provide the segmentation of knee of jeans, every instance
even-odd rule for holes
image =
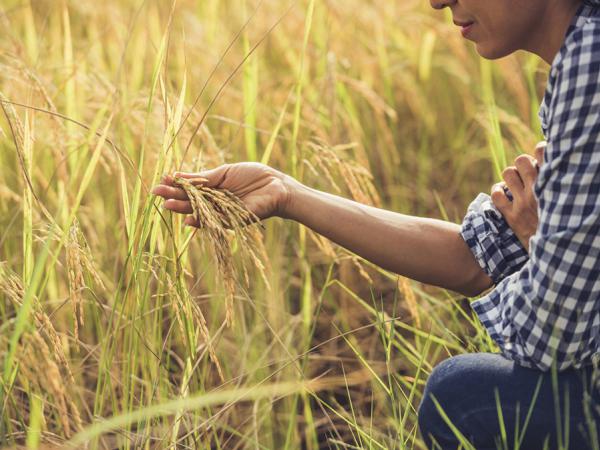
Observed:
[[[452,386],[456,377],[460,371],[462,356],[455,356],[444,360],[434,367],[426,383],[423,399],[430,401],[431,394],[432,395],[439,399],[443,394],[448,392],[452,388],[456,389],[456,385]]]
[[[446,408],[452,405],[444,401],[445,397],[456,391],[457,387],[457,383],[461,376],[462,356],[455,356],[447,359],[435,366],[427,381],[422,400],[418,409],[418,422],[421,433],[426,442],[430,441],[429,435],[433,436],[437,439],[448,439],[451,435],[450,430],[439,412],[434,399],[439,402],[444,412],[449,413]]]

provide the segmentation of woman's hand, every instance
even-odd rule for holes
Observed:
[[[515,159],[515,165],[505,169],[502,174],[504,181],[496,184],[492,188],[491,196],[493,203],[503,216],[525,249],[529,252],[529,240],[536,232],[538,225],[538,203],[533,191],[534,185],[538,175],[539,168],[543,163],[543,153],[547,142],[541,142],[536,146],[535,158],[526,154],[521,155]],[[505,187],[511,192],[513,199],[509,199],[506,193]]]
[[[248,209],[261,219],[276,216],[285,217],[287,205],[289,204],[293,187],[297,182],[291,177],[264,164],[247,162],[232,164],[226,164],[213,169],[195,173],[175,172],[174,176],[192,179],[205,179],[204,186],[213,188],[226,189],[240,198]],[[176,186],[171,176],[166,176],[161,180],[161,184],[153,188],[152,193],[165,198],[164,207],[167,209],[177,213],[190,215],[184,220],[187,225],[198,226],[192,215],[193,211],[187,195],[184,190]]]

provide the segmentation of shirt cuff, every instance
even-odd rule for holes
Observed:
[[[507,276],[519,270],[528,259],[529,255],[503,217],[493,204],[489,195],[480,193],[470,205],[462,224],[460,234],[470,249],[478,263],[493,281],[495,285]]]

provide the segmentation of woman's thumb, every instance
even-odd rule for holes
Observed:
[[[541,141],[536,145],[535,154],[535,158],[538,162],[538,166],[540,166],[543,164],[544,154],[545,148],[546,150],[547,142],[545,141]]]
[[[187,179],[194,184],[214,188],[219,186],[224,180],[227,170],[227,165],[223,165],[216,168],[205,170],[198,172],[175,172],[173,177],[179,177]]]

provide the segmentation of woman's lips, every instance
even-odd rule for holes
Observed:
[[[474,22],[471,22],[467,23],[463,23],[458,26],[461,26],[461,33],[464,38],[467,38],[469,35],[475,23]]]

